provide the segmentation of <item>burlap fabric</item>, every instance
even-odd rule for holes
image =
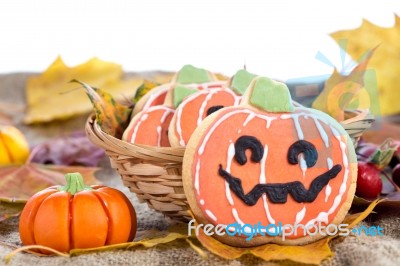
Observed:
[[[222,259],[208,252],[208,259],[202,259],[183,239],[168,244],[160,245],[153,248],[139,248],[132,250],[120,250],[86,254],[70,258],[50,257],[39,257],[24,253],[17,254],[11,261],[9,265],[148,265],[280,265],[274,261],[268,263],[248,255],[240,259],[230,261]],[[334,257],[323,262],[323,265],[400,265],[400,208],[385,209],[377,207],[377,213],[370,216],[363,224],[368,225],[379,225],[384,228],[384,236],[378,236],[374,237],[362,235],[337,239],[331,242],[331,247],[335,253]],[[143,236],[150,229],[164,230],[170,225],[170,221],[161,214],[150,209],[144,204],[139,203],[136,197],[125,188],[116,172],[107,167],[108,163],[106,158],[103,165],[105,168],[98,173],[98,179],[107,185],[117,188],[126,193],[136,208],[138,219],[138,236]],[[38,143],[47,138],[78,129],[83,129],[86,117],[81,117],[61,123],[52,123],[42,127],[28,127],[20,125],[21,129],[27,134],[31,143]],[[0,101],[5,101],[24,104],[24,86],[28,74],[11,74],[9,75],[0,75]],[[0,223],[0,242],[21,246],[18,231],[18,218],[11,218]],[[0,243],[0,265],[4,264],[3,257],[13,249]],[[291,262],[283,262],[287,265],[297,265]]]

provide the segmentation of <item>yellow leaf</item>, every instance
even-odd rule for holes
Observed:
[[[324,260],[334,255],[329,246],[329,241],[338,235],[324,238],[316,242],[301,246],[289,246],[273,244],[267,244],[257,247],[243,248],[233,247],[220,242],[210,236],[205,235],[203,230],[200,228],[198,239],[205,248],[217,255],[226,259],[235,259],[239,258],[245,254],[251,254],[266,261],[277,261],[290,260],[298,263],[313,264],[319,264]],[[349,215],[346,218],[343,222],[343,224],[350,224],[346,227],[350,229],[367,217],[372,211],[376,205],[382,201],[376,200],[370,204],[366,210],[360,213]]]
[[[395,23],[393,27],[385,28],[377,26],[364,19],[361,26],[357,29],[337,31],[337,32],[330,34],[337,43],[346,43],[346,51],[355,59],[360,58],[364,52],[376,46],[379,46],[369,64],[369,67],[376,72],[377,86],[378,87],[380,111],[382,115],[388,115],[400,113],[400,90],[397,88],[400,83],[400,77],[399,73],[400,69],[400,17],[395,15]]]
[[[375,51],[375,48],[366,54],[361,61],[352,71],[349,75],[343,76],[335,69],[331,77],[326,82],[323,90],[315,100],[312,105],[313,108],[320,110],[330,115],[338,121],[344,121],[345,108],[349,108],[349,104],[351,103],[364,87],[364,80],[366,69],[371,58]],[[365,101],[362,102],[365,106]],[[364,96],[364,93],[360,94]]]
[[[343,222],[345,224],[349,224],[347,228],[352,228],[356,225],[362,221],[372,212],[375,207],[375,206],[384,201],[386,200],[384,199],[377,199],[369,204],[369,206],[361,213],[360,213],[349,215],[346,216]]]
[[[122,67],[116,64],[103,61],[96,58],[91,59],[85,63],[71,68],[66,66],[59,56],[54,63],[42,74],[28,78],[26,86],[27,103],[28,107],[24,122],[28,124],[42,122],[48,122],[57,119],[65,119],[77,115],[88,113],[92,110],[92,106],[84,91],[80,90],[70,91],[78,87],[68,82],[73,79],[79,79],[95,87],[99,87],[110,93],[115,99],[132,98],[135,94],[137,88],[142,82],[141,77],[135,77],[130,79],[122,80]]]
[[[307,245],[301,246],[284,246],[273,244],[268,244],[260,247],[254,248],[251,251],[252,254],[266,261],[277,260],[291,260],[299,263],[312,264],[318,264],[325,259],[330,257],[334,255],[329,246],[330,238],[325,238],[318,241]]]

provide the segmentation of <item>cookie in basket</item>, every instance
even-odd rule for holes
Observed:
[[[218,81],[214,74],[204,69],[197,68],[191,65],[185,65],[175,74],[170,83],[163,84],[151,90],[147,93],[136,103],[132,113],[133,116],[140,112],[140,111],[145,110],[152,106],[158,105],[162,105],[164,103],[166,96],[169,91],[173,89],[174,84],[179,84],[184,85],[190,88],[196,88],[202,90],[202,89],[219,88],[224,87],[226,82],[222,81]]]
[[[175,113],[171,121],[168,132],[169,140],[172,147],[186,146],[194,130],[200,125],[204,118],[219,109],[225,107],[238,105],[240,102],[241,96],[255,75],[250,73],[245,70],[239,70],[233,77],[226,88],[211,88],[199,91],[185,98],[177,108]]]
[[[186,148],[183,164],[183,180],[184,190],[193,213],[199,224],[221,225],[224,229],[225,234],[214,233],[213,237],[227,244],[241,247],[256,246],[268,243],[275,243],[289,245],[301,245],[315,241],[334,231],[343,220],[349,209],[354,196],[357,174],[357,163],[353,144],[343,127],[334,119],[322,112],[313,109],[293,106],[289,91],[285,84],[263,77],[258,77],[253,79],[244,96],[241,105],[221,109],[208,116],[194,132]]]
[[[180,100],[194,92],[194,89],[190,89],[183,86],[178,85],[169,90],[162,105],[157,105],[151,106],[146,109],[141,111],[135,115],[133,117],[128,126],[123,133],[122,140],[132,143],[161,147],[171,147],[168,137],[168,129],[172,118],[175,112],[175,106],[178,105]]]
[[[206,82],[211,81],[211,74],[207,71],[203,69],[199,69],[189,65],[182,68],[173,79],[173,83],[165,85],[154,90],[153,97],[149,97],[150,104],[146,103],[143,110],[133,115],[129,125],[125,130],[123,135],[122,140],[132,143],[161,147],[169,147],[170,143],[168,137],[168,128],[176,108],[182,101],[186,97],[198,91],[197,87],[200,82]],[[163,104],[158,106],[158,103],[163,99]]]

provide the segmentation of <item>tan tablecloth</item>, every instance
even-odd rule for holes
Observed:
[[[213,265],[265,265],[263,261],[248,255],[238,260],[229,261],[220,258],[208,252],[208,259],[202,259],[183,239],[175,242],[147,249],[143,248],[132,250],[123,250],[86,254],[67,259],[58,257],[38,257],[30,254],[22,253],[15,256],[9,265],[115,265]],[[352,236],[335,240],[331,243],[332,249],[336,253],[334,257],[323,262],[324,265],[400,265],[400,209],[384,210],[378,208],[376,214],[370,216],[364,225],[379,225],[384,228],[384,236],[373,237],[369,236]],[[107,161],[104,169],[99,173],[98,178],[107,185],[120,189],[129,196],[137,211],[138,223],[138,235],[142,235],[148,230],[152,229],[165,230],[170,223],[163,215],[150,209],[144,204],[139,203],[135,195],[131,193],[122,184],[117,173],[107,167]],[[45,126],[36,126],[30,127],[18,125],[28,137],[31,144],[39,143],[48,138],[56,136],[66,132],[84,128],[85,116],[59,123],[52,123]],[[24,104],[24,88],[26,79],[29,74],[9,74],[0,76],[0,101]],[[8,243],[12,245],[21,246],[18,231],[18,218],[12,218],[0,223],[0,242]],[[0,265],[4,264],[3,257],[13,250],[0,243]],[[296,265],[290,262],[284,263],[288,265]],[[269,266],[277,263],[268,263]],[[18,122],[20,117],[15,117]]]

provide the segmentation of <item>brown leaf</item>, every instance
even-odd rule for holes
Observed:
[[[394,192],[387,195],[381,195],[379,199],[380,200],[382,200],[379,205],[381,207],[396,208],[400,208],[400,192]],[[355,207],[365,207],[370,205],[373,201],[356,196],[355,195],[352,205]]]
[[[133,242],[123,243],[99,247],[98,248],[78,249],[74,249],[67,253],[62,253],[56,250],[46,247],[39,245],[33,245],[17,248],[10,253],[5,256],[5,260],[9,261],[19,252],[23,251],[37,255],[42,256],[48,256],[55,255],[64,257],[68,257],[94,252],[108,251],[112,250],[121,249],[134,249],[140,247],[150,248],[162,244],[166,244],[179,239],[188,239],[189,237],[183,233],[187,228],[187,224],[181,224],[176,226],[172,226],[169,231],[161,231],[153,230],[141,232],[147,234],[147,237]],[[39,248],[43,248],[49,251],[49,255],[41,254],[34,251]]]
[[[0,201],[0,222],[6,219],[13,217],[18,216],[22,210],[25,204],[26,203],[17,202],[19,203],[4,202]]]
[[[95,179],[94,174],[99,168],[64,166],[51,166],[31,163],[20,166],[8,166],[0,168],[0,201],[8,202],[15,203],[13,202],[25,203],[32,195],[48,187],[56,185],[61,185],[65,184],[64,174],[72,172],[79,172],[82,174],[87,185],[97,184],[99,182]]]

